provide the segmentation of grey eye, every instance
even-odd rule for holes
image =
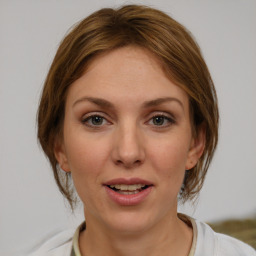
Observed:
[[[149,124],[154,126],[157,127],[162,128],[167,127],[173,124],[175,124],[175,120],[172,118],[168,116],[164,115],[156,115],[154,116],[150,119]]]
[[[166,118],[162,116],[155,116],[157,117],[153,117],[153,124],[155,125],[159,125],[157,126],[162,125],[163,125],[165,121]]]
[[[94,125],[102,125],[104,119],[102,117],[98,116],[92,116],[91,119],[91,123]]]
[[[91,127],[102,126],[106,124],[107,122],[107,120],[103,117],[99,115],[92,115],[88,117],[86,117],[86,118],[82,120],[82,123],[86,125]]]

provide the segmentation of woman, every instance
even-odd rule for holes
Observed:
[[[217,144],[218,136],[218,111],[216,94],[210,74],[197,45],[189,33],[184,27],[162,12],[145,6],[129,5],[116,10],[110,9],[99,10],[82,21],[65,37],[56,54],[45,83],[38,112],[38,137],[43,149],[50,161],[58,187],[73,208],[76,200],[73,193],[73,184],[84,206],[85,223],[80,226],[74,235],[63,233],[51,239],[38,250],[34,255],[173,255],[177,256],[222,255],[255,255],[254,250],[240,241],[213,232],[210,227],[185,215],[177,214],[177,201],[193,200],[199,193]]]

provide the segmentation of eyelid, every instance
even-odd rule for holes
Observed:
[[[153,118],[158,117],[162,117],[166,119],[170,123],[163,125],[158,125],[160,126],[154,125],[156,128],[165,128],[176,123],[176,120],[174,116],[170,113],[163,111],[156,111],[152,113],[148,119],[147,123],[149,123]]]
[[[89,112],[85,114],[83,114],[81,119],[85,119],[93,116],[98,116],[102,117],[106,119],[109,119],[109,117],[106,113],[99,111],[93,111]]]
[[[169,118],[175,121],[175,119],[174,115],[168,112],[162,111],[154,111],[154,112],[150,114],[150,119],[154,117],[160,116],[164,117]]]
[[[99,117],[105,120],[106,123],[109,124],[111,124],[111,122],[110,122],[108,117],[105,113],[101,112],[92,112],[88,113],[82,116],[81,121],[83,124],[89,127],[98,129],[99,128],[100,128],[105,125],[107,124],[98,125],[97,127],[97,125],[89,124],[87,121],[94,117]]]

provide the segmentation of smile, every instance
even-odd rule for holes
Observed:
[[[106,182],[104,185],[107,194],[110,199],[115,203],[122,206],[133,206],[143,203],[150,194],[154,185],[149,181],[143,180],[139,178],[132,178],[128,179],[121,178],[117,179],[116,179]]]
[[[144,184],[135,184],[131,185],[123,184],[118,184],[114,185],[109,185],[108,187],[120,194],[126,195],[130,195],[139,193],[140,192],[148,187],[148,185]]]

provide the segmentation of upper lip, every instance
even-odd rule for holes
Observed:
[[[135,177],[131,178],[118,178],[110,180],[104,183],[103,185],[110,186],[108,185],[124,184],[129,185],[138,184],[153,185],[152,182],[151,182],[147,180]]]

